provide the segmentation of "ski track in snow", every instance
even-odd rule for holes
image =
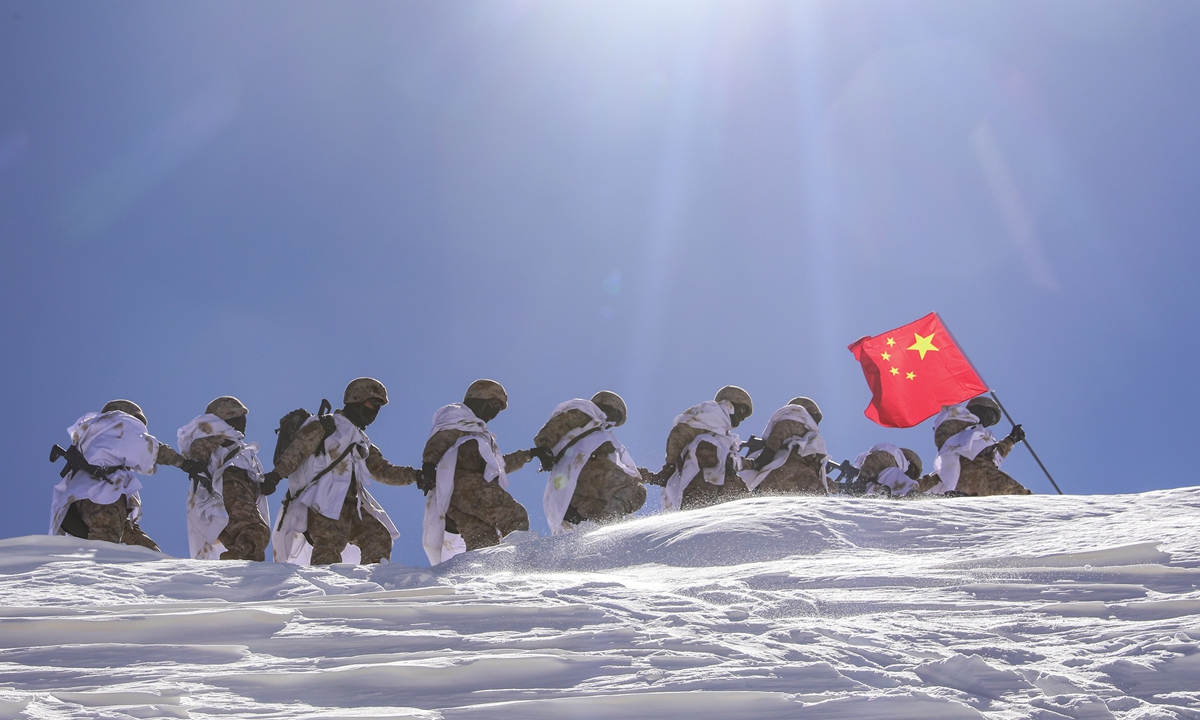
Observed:
[[[0,541],[0,718],[638,718],[958,718],[1119,719],[1200,718],[1200,487],[1120,496],[1037,496],[902,502],[836,498],[751,499],[702,510],[649,517],[562,537],[529,539],[461,556],[432,570],[393,565],[316,567],[173,559],[147,550],[68,538],[26,537]]]

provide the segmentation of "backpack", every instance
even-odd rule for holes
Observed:
[[[293,442],[298,431],[313,415],[304,408],[299,408],[288,413],[280,419],[279,426],[276,430],[277,439],[273,457],[273,464],[277,465],[280,459]],[[324,434],[320,445],[314,455],[325,453],[325,442],[336,430],[336,425],[331,413],[332,407],[328,400],[323,399],[319,407],[317,415],[323,426]]]

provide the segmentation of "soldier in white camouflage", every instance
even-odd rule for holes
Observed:
[[[507,393],[500,383],[486,378],[472,383],[466,392],[461,406],[451,405],[439,411],[465,407],[474,418],[483,423],[483,430],[452,429],[434,429],[424,448],[420,487],[427,494],[435,490],[438,482],[437,466],[448,452],[455,452],[453,487],[445,513],[445,532],[460,534],[468,551],[497,545],[503,537],[513,532],[530,530],[527,510],[494,478],[489,481],[486,476],[488,465],[480,451],[479,438],[473,438],[458,444],[460,439],[470,435],[487,434],[486,425],[508,406]],[[517,471],[534,457],[533,450],[517,450],[496,459],[503,462],[505,474]],[[492,454],[491,448],[485,448],[486,453]]]
[[[375,378],[357,378],[348,385],[344,394],[344,408],[335,411],[333,418],[339,430],[348,437],[346,452],[339,463],[331,460],[331,467],[341,469],[321,476],[317,482],[300,488],[291,502],[303,501],[309,496],[298,494],[312,486],[312,491],[321,491],[328,484],[335,484],[349,473],[349,481],[339,503],[340,511],[335,519],[325,515],[335,509],[307,506],[306,538],[312,543],[311,564],[341,563],[342,552],[349,543],[358,546],[362,565],[390,559],[394,534],[384,523],[387,516],[364,489],[363,482],[373,479],[384,484],[401,486],[416,483],[419,473],[415,468],[395,465],[386,460],[377,446],[370,442],[362,431],[374,421],[381,407],[389,403],[386,388]],[[326,429],[319,418],[314,417],[300,428],[272,471],[264,476],[263,489],[268,495],[282,478],[289,477],[307,463],[315,463],[317,456],[325,454]],[[280,526],[284,526],[289,518],[281,517]],[[366,478],[358,474],[365,467]]]
[[[719,447],[718,443],[726,440],[732,430],[753,413],[753,402],[745,390],[736,386],[725,386],[715,394],[714,400],[691,408],[678,417],[667,438],[664,467],[658,473],[647,477],[647,483],[665,486],[669,490],[675,475],[684,487],[680,501],[680,509],[703,507],[746,497],[750,491],[739,475],[740,461],[737,455],[741,443],[735,442],[729,447]],[[695,441],[694,459],[698,469],[691,473],[692,477],[683,477],[684,469],[689,466],[688,450]],[[721,427],[703,427],[694,417],[716,416]],[[720,465],[724,465],[723,484],[718,484],[706,479]],[[709,436],[713,441],[696,440],[702,436]],[[693,417],[690,422],[683,418]]]
[[[215,467],[227,465],[222,472],[221,498],[228,516],[228,523],[217,538],[225,548],[219,559],[264,561],[266,549],[270,539],[270,529],[258,506],[260,493],[259,482],[243,468],[223,462],[226,456],[237,449],[237,444],[230,438],[215,434],[194,440],[186,454],[187,458]],[[245,435],[248,409],[237,397],[223,396],[211,401],[204,412],[221,419],[239,433]]]
[[[142,460],[120,458],[116,463],[101,467],[89,464],[83,455],[78,456],[79,467],[64,474],[64,478],[55,489],[55,509],[53,513],[57,522],[52,521],[51,534],[70,534],[89,539],[146,547],[156,551],[161,549],[141,528],[137,521],[141,515],[140,500],[135,488],[140,488],[140,482],[136,483],[133,491],[119,495],[109,502],[96,502],[87,495],[98,498],[113,494],[111,489],[104,487],[120,476],[122,484],[132,484],[134,472],[149,474],[154,472],[159,464],[182,468],[189,474],[203,472],[204,465],[183,458],[169,446],[146,434],[147,418],[140,406],[130,400],[118,399],[106,403],[99,414],[85,415],[74,428],[86,427],[91,418],[101,419],[111,413],[120,413],[140,423],[133,428],[151,443],[150,453]],[[112,431],[124,434],[131,432],[118,422]],[[110,473],[114,477],[105,479]]]
[[[929,487],[921,488],[923,464],[918,454],[914,450],[879,443],[863,455],[856,480],[846,489],[846,494],[857,495],[885,495],[893,497],[904,497],[916,495]],[[900,482],[891,479],[887,473],[889,469],[902,467],[894,453],[900,452],[901,458],[905,461],[901,476],[896,476]]]
[[[635,478],[613,459],[619,457],[624,448],[618,448],[612,439],[607,439],[591,452],[578,474],[574,491],[564,520],[575,525],[586,520],[601,522],[612,521],[635,512],[643,506],[647,496],[643,481],[651,475],[645,468],[635,468],[639,475]],[[573,408],[552,415],[535,437],[535,447],[541,450],[543,469],[550,471],[558,460],[552,452],[570,433],[588,428],[573,438],[572,443],[582,441],[587,434],[621,426],[627,420],[627,409],[624,401],[616,392],[602,391],[593,396],[590,402],[603,413],[608,422],[603,426],[584,410]],[[571,450],[569,445],[560,451],[560,456]]]
[[[1025,434],[1021,425],[1015,425],[1005,439],[991,442],[973,457],[956,456],[959,469],[956,486],[945,492],[944,484],[936,473],[921,479],[922,489],[938,494],[974,496],[1005,495],[1027,495],[1033,493],[999,468],[1000,463],[1017,443],[1024,439]],[[991,427],[997,424],[1002,416],[999,406],[991,398],[980,396],[966,403],[966,414],[941,420],[935,427],[935,443],[941,456],[944,447],[953,438],[968,430]],[[989,432],[985,437],[992,438]]]
[[[764,469],[778,461],[778,453],[786,451],[787,457],[782,464],[766,472],[766,477],[757,482],[753,492],[760,494],[808,494],[827,495],[828,491],[825,473],[825,465],[827,458],[822,440],[819,452],[806,452],[810,449],[800,440],[819,437],[818,426],[824,416],[815,401],[806,397],[798,397],[790,400],[787,406],[803,408],[815,423],[811,428],[801,419],[785,415],[786,408],[776,413],[783,416],[771,423],[763,441],[764,447],[753,459],[755,468]]]

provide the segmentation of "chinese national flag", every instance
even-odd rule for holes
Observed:
[[[956,344],[936,313],[932,313],[916,321],[881,335],[860,338],[848,348],[860,362],[873,397],[865,412],[866,416],[882,426],[902,428],[912,427],[939,412],[943,406],[956,404],[986,392],[988,388]]]

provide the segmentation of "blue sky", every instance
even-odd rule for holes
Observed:
[[[76,418],[119,396],[142,404],[154,435],[168,441],[216,395],[237,394],[251,409],[248,435],[271,451],[277,419],[291,409],[339,399],[348,380],[366,374],[385,381],[393,398],[368,433],[393,462],[417,465],[433,412],[485,375],[507,385],[511,407],[492,424],[503,450],[526,447],[557,402],[611,388],[631,407],[622,436],[639,463],[658,469],[672,417],[732,382],[748,389],[758,408],[742,429],[758,433],[772,410],[801,393],[820,402],[829,449],[840,459],[884,440],[910,446],[933,462],[931,428],[880,429],[861,414],[870,396],[847,344],[938,311],[1068,493],[1111,493],[1195,484],[1189,456],[1195,409],[1200,150],[1200,7],[1174,2],[826,2],[99,3],[0,1],[0,296],[0,395],[9,403],[0,440],[8,500],[0,509],[4,535],[45,533],[55,472],[45,456]],[[185,554],[183,474],[167,467],[146,481],[144,528],[171,554]],[[415,488],[380,488],[376,494],[402,530],[392,559],[424,565],[417,532],[424,499]],[[511,479],[539,531],[545,476],[528,467]],[[1005,468],[1036,492],[1053,492],[1026,453],[1017,450]]]

